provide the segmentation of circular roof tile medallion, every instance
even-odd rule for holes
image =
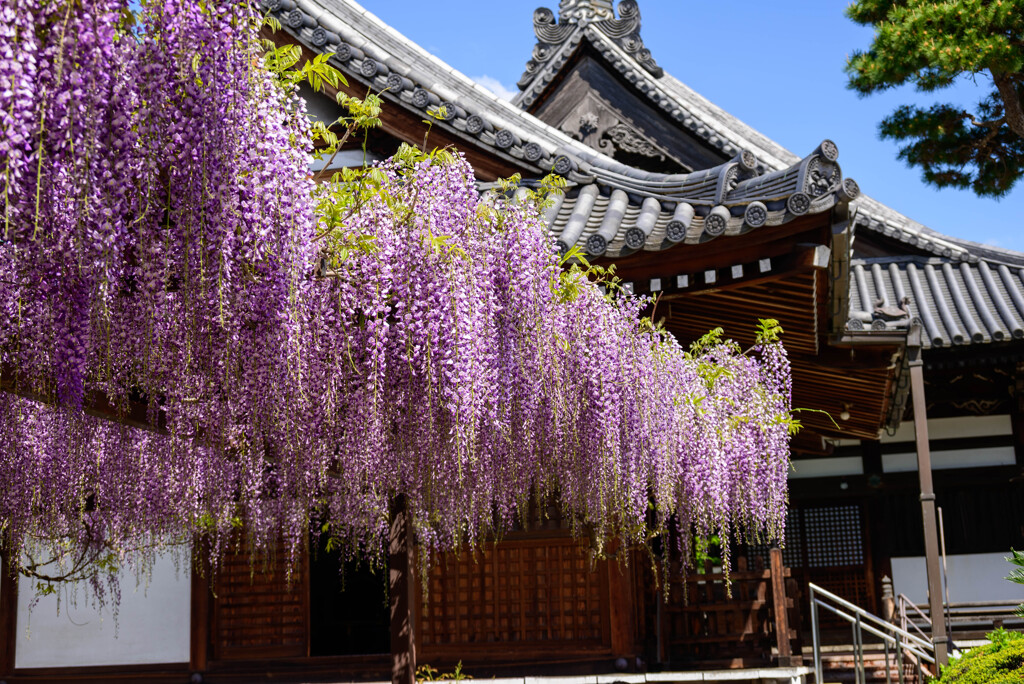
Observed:
[[[755,171],[757,167],[757,159],[755,154],[750,149],[744,149],[740,154],[740,163],[743,168],[748,171]]]
[[[860,195],[860,190],[859,186],[855,180],[851,178],[845,178],[842,183],[840,194],[842,199],[848,202],[852,201]]]
[[[569,157],[564,155],[560,155],[555,160],[552,169],[553,172],[558,175],[565,176],[569,175],[575,169],[575,165]]]
[[[389,74],[387,80],[387,87],[388,91],[394,94],[399,94],[404,90],[405,86],[404,80],[398,73],[394,73]]]
[[[301,10],[297,9],[293,9],[285,16],[285,23],[290,27],[294,29],[299,29],[303,24],[303,14]]]
[[[431,98],[429,92],[422,88],[417,88],[414,92],[412,98],[412,104],[418,108],[425,108],[430,104]]]
[[[373,59],[365,56],[360,67],[360,73],[367,78],[372,78],[376,76],[380,70],[379,64]]]
[[[880,319],[872,320],[871,328],[872,330],[879,331],[886,330],[887,326],[885,321]]]
[[[712,213],[705,218],[704,231],[707,234],[713,237],[721,236],[725,232],[727,225],[727,219],[719,213]]]
[[[531,142],[524,146],[523,150],[525,159],[532,163],[539,161],[544,155],[544,150],[540,145],[534,142]]]
[[[631,249],[637,250],[642,248],[646,241],[646,235],[641,229],[634,227],[627,231],[625,238],[626,246]]]
[[[355,55],[352,46],[344,42],[342,42],[335,51],[335,57],[340,61],[344,63],[350,61]]]
[[[856,331],[863,330],[864,326],[863,322],[857,319],[850,318],[848,321],[846,326],[848,330],[852,330]]]
[[[314,46],[321,47],[325,45],[327,41],[327,32],[323,27],[318,26],[312,31],[311,41]]]
[[[748,205],[744,214],[744,219],[745,223],[753,228],[757,228],[763,226],[766,222],[768,217],[768,213],[766,205],[759,201],[755,201]]]
[[[811,201],[809,196],[801,192],[797,192],[790,196],[787,202],[787,208],[791,214],[798,216],[805,214],[810,208]]]
[[[828,161],[833,162],[837,160],[839,152],[837,146],[833,141],[826,139],[821,143],[820,148],[822,156]]]
[[[495,144],[501,149],[510,149],[515,143],[515,135],[509,129],[502,129],[495,135]]]
[[[594,234],[589,237],[586,242],[586,250],[589,255],[594,256],[599,256],[604,254],[607,248],[607,242],[604,237],[598,234]]]
[[[272,12],[276,12],[280,10],[282,4],[282,0],[263,0],[262,4],[264,8]]]
[[[449,101],[444,101],[439,105],[438,114],[444,121],[450,122],[457,118],[457,110],[455,104]]]
[[[952,249],[948,248],[950,247],[946,247],[942,249],[941,255],[946,258],[950,258],[953,254]]]
[[[675,243],[682,242],[686,236],[687,228],[682,221],[672,220],[666,226],[666,238],[670,241]]]
[[[555,244],[557,250],[560,256],[564,256],[570,251],[570,246],[563,241],[558,239]]]
[[[473,135],[479,135],[485,128],[485,123],[482,117],[478,115],[470,115],[466,121],[466,131]]]

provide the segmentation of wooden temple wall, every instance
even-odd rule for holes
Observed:
[[[786,658],[799,630],[790,572],[777,563],[739,561],[731,577],[733,597],[727,598],[722,576],[709,567],[706,573],[673,576],[668,603],[653,581],[649,557],[636,552],[629,557],[594,562],[587,548],[562,529],[514,534],[475,553],[439,559],[428,575],[426,595],[416,585],[414,607],[418,661],[448,673],[460,660],[465,670],[474,676],[610,672],[625,664],[629,672],[641,668],[764,665]],[[391,660],[388,652],[318,655],[310,618],[317,604],[327,602],[311,580],[312,554],[286,579],[283,549],[252,557],[245,547],[225,556],[212,585],[203,573],[192,573],[190,662],[155,666],[119,666],[15,671],[13,652],[0,650],[0,678],[10,683],[37,681],[108,681],[143,676],[152,681],[179,681],[183,672],[202,673],[205,681],[246,681],[271,675],[282,682],[343,674],[352,680],[387,678]],[[0,619],[10,620],[14,582],[5,582]],[[781,649],[777,634],[788,636]],[[13,650],[13,638],[0,645]]]

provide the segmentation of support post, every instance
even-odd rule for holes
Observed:
[[[197,677],[201,681],[203,672],[207,669],[210,620],[210,578],[209,545],[200,537],[193,542],[193,555],[191,585],[191,605],[190,656],[189,668],[195,681]]]
[[[400,494],[392,502],[389,542],[389,590],[392,664],[392,684],[415,684],[416,657],[415,650],[415,617],[413,613],[415,583],[411,575],[414,565],[413,549],[406,497]]]
[[[929,605],[932,628],[932,640],[935,650],[936,664],[944,667],[948,662],[948,646],[945,625],[936,510],[936,498],[933,486],[929,444],[921,346],[921,328],[916,324],[911,330],[908,340],[909,368],[911,376],[911,391],[914,416],[916,444],[925,547]]]
[[[791,645],[788,618],[788,604],[785,587],[785,582],[782,552],[780,548],[774,546],[770,551],[770,566],[771,584],[774,618],[774,627],[776,635],[776,645],[778,656],[778,664],[781,668],[800,664],[794,660]]]
[[[8,560],[9,550],[4,550],[0,555],[0,679],[14,674],[17,634],[17,609],[18,601],[17,596],[18,578],[12,565]],[[4,549],[10,549],[8,544]]]
[[[1011,404],[1011,420],[1014,442],[1015,459],[1016,465],[1024,471],[1024,362],[1017,362],[1012,388]]]
[[[624,658],[630,663],[635,655],[632,615],[633,608],[631,592],[633,566],[606,560],[607,567],[610,634],[610,640],[613,658]],[[622,554],[629,553],[629,549],[620,545],[617,549]]]

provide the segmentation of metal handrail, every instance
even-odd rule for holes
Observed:
[[[907,606],[911,606],[924,623],[931,627],[932,623],[930,617],[924,613],[918,605],[913,602],[904,594],[900,593],[897,597],[897,602],[900,618],[900,625],[903,630],[908,631],[908,625],[912,627],[919,633],[923,639],[928,639],[928,635],[922,630],[920,626],[911,620],[908,620],[907,611]]]
[[[886,682],[890,684],[889,655],[890,646],[894,647],[899,683],[905,684],[905,675],[903,669],[904,656],[909,656],[916,666],[919,681],[923,680],[922,662],[935,664],[934,646],[929,639],[916,636],[900,626],[896,626],[842,598],[814,584],[809,582],[815,678],[819,684],[823,681],[822,676],[821,641],[818,611],[823,608],[851,623],[855,664],[855,680],[857,684],[866,684],[866,673],[863,636],[865,632],[881,639],[884,646]]]

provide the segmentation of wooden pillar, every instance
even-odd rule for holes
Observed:
[[[1012,388],[1013,392],[1011,399],[1011,418],[1015,455],[1015,459],[1017,466],[1024,468],[1024,362],[1017,362],[1016,369]]]
[[[198,540],[193,547],[193,558],[191,584],[191,601],[190,658],[189,669],[194,674],[201,674],[207,669],[208,657],[208,648],[210,640],[210,599],[211,591],[209,575],[210,571],[207,555],[208,546]]]
[[[908,352],[910,356],[911,392],[914,417],[921,504],[922,508],[930,618],[932,622],[932,639],[937,665],[944,666],[948,663],[948,644],[945,626],[941,571],[940,564],[935,495],[933,485],[927,422],[927,417],[920,340],[920,326],[915,326],[908,341]]]
[[[415,617],[413,609],[415,605],[415,583],[412,575],[414,566],[413,547],[406,499],[404,495],[398,495],[392,503],[389,543],[389,590],[392,664],[392,684],[415,684],[416,657],[415,648]]]
[[[773,547],[770,551],[770,569],[774,624],[776,639],[776,647],[778,654],[778,666],[787,667],[801,664],[801,657],[794,657],[791,646],[789,621],[788,620],[788,603],[786,592],[786,581],[781,548]]]
[[[7,553],[0,553],[0,678],[12,675],[15,665],[15,661],[17,634],[17,597],[18,577],[14,573],[14,569],[8,561]]]
[[[610,642],[613,658],[626,657],[629,661],[635,654],[632,591],[632,574],[634,565],[608,560],[607,565],[609,604]],[[619,553],[629,553],[628,549],[620,547]]]

